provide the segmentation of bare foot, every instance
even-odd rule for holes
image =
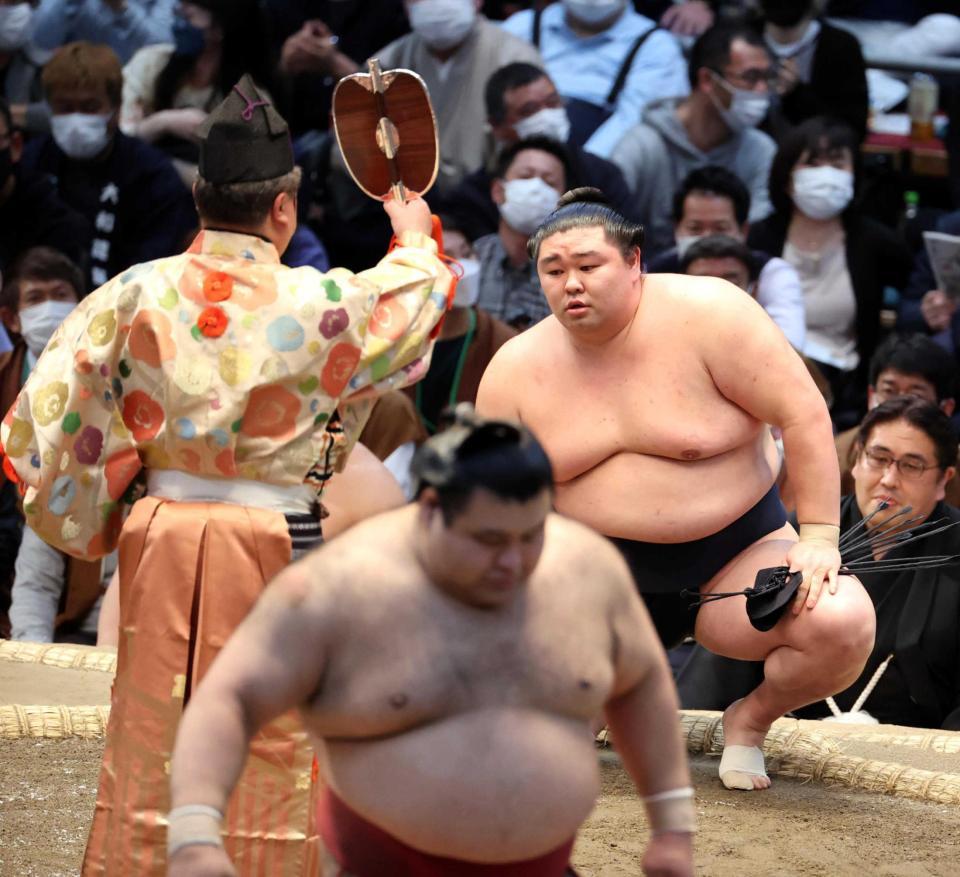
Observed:
[[[762,746],[769,728],[759,726],[756,722],[752,722],[749,713],[749,704],[744,698],[731,704],[723,714],[722,721],[724,732],[724,756],[721,760],[720,771],[721,780],[727,788],[746,790],[762,790],[770,787],[771,782],[764,769]]]

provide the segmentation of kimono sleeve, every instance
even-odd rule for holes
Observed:
[[[78,307],[57,330],[0,427],[5,472],[19,481],[27,524],[45,541],[64,552],[80,558],[95,559],[115,549],[122,521],[122,501],[142,464],[114,396],[114,364],[123,341],[115,308],[101,304],[105,299],[97,293]]]
[[[449,268],[438,258],[436,244],[424,234],[406,232],[400,239],[400,246],[393,250],[373,269],[360,273],[358,277],[377,286],[379,291],[369,302],[368,318],[357,326],[360,346],[359,358],[343,394],[345,398],[377,395],[415,383],[425,375],[429,365],[433,339],[452,300],[454,278]]]

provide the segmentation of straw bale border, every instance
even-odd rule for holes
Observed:
[[[108,706],[4,705],[0,707],[0,739],[11,740],[29,738],[63,739],[73,737],[88,739],[104,738],[110,710]]]
[[[54,644],[0,640],[0,660],[25,663],[37,663],[64,669],[73,669],[115,673],[116,669],[117,655],[115,650],[68,644]]]
[[[782,719],[773,724],[764,745],[768,773],[807,781],[816,780],[828,785],[841,785],[860,790],[945,804],[960,804],[960,775],[919,769],[896,763],[868,759],[843,753],[842,741],[854,737],[851,732],[834,734],[808,731],[796,720]],[[694,754],[720,755],[723,747],[723,735],[720,712],[685,711],[679,716],[688,751]],[[934,735],[950,740],[950,734]],[[823,729],[830,729],[832,725],[826,724]]]

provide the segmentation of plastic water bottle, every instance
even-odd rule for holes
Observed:
[[[936,79],[929,75],[916,72],[911,78],[908,100],[908,111],[911,122],[911,139],[922,141],[934,139],[934,118],[938,107],[939,97],[939,87]]]

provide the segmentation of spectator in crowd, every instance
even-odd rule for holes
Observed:
[[[861,417],[866,397],[867,366],[881,338],[880,314],[885,286],[903,288],[910,269],[910,255],[904,243],[888,228],[861,214],[854,205],[858,137],[848,125],[817,117],[806,122],[787,135],[780,146],[770,170],[770,195],[776,211],[770,218],[751,227],[748,238],[750,246],[781,256],[798,270],[803,286],[807,328],[803,353],[815,362],[830,382],[833,399],[832,417],[838,429],[846,429]]]
[[[890,57],[905,57],[921,60],[933,55],[960,55],[960,21],[955,0],[834,0],[827,0],[825,10],[831,22],[852,32],[867,51]]]
[[[490,77],[485,90],[486,112],[494,146],[487,165],[470,174],[443,201],[443,211],[456,218],[456,222],[474,239],[495,231],[499,222],[499,212],[490,195],[491,173],[498,151],[520,139],[533,136],[547,137],[565,145],[571,168],[570,186],[588,185],[600,189],[623,215],[634,219],[633,199],[620,170],[611,162],[585,150],[570,137],[570,121],[564,102],[552,81],[542,69],[526,62],[517,62],[504,66]]]
[[[757,276],[756,265],[749,250],[744,243],[726,235],[714,234],[702,237],[691,245],[680,260],[680,273],[692,276],[705,276],[722,278],[745,292],[752,295]]]
[[[853,712],[852,721],[960,730],[960,666],[956,660],[960,645],[960,567],[954,565],[931,569],[909,569],[884,573],[857,572],[857,576],[874,604],[877,619],[874,646],[860,676],[839,694],[793,712],[802,718],[816,718]],[[889,507],[871,519],[866,531],[882,528],[896,515],[918,519],[912,526],[935,521],[960,522],[960,510],[944,502],[946,486],[954,479],[958,454],[958,436],[946,414],[936,405],[911,395],[895,397],[870,410],[857,430],[852,492],[841,499],[840,516],[841,536],[861,527],[864,518],[877,510],[882,501]],[[753,689],[763,677],[763,665],[720,657],[696,646],[677,681],[682,706],[691,709],[719,709]],[[960,528],[955,527],[911,544],[873,552],[873,557],[908,562],[922,556],[960,554]]]
[[[880,344],[871,360],[867,402],[868,411],[896,397],[909,395],[939,406],[949,418],[956,412],[957,377],[955,364],[949,354],[928,337],[918,334],[904,336],[891,335]],[[844,495],[853,491],[853,477],[851,473],[857,458],[857,436],[859,427],[855,426],[835,436],[841,473],[841,489]],[[960,481],[953,479],[946,484],[946,500],[952,505],[960,507]]]
[[[818,19],[818,0],[759,0],[763,16],[763,34],[767,47],[779,63],[778,100],[774,104],[768,121],[776,139],[789,128],[815,116],[829,116],[846,120],[863,139],[867,128],[868,102],[866,70],[859,42],[855,36]]]
[[[87,266],[92,287],[99,287],[109,278],[136,264],[179,252],[196,219],[190,195],[167,156],[152,146],[118,131],[118,113],[121,101],[122,73],[119,59],[109,47],[80,42],[61,47],[43,71],[43,84],[52,113],[52,135],[29,142],[22,159],[26,168],[53,176],[62,199],[84,216],[89,227],[85,239],[90,242]]]
[[[43,101],[40,73],[42,67],[49,57],[49,52],[38,49],[31,40],[33,12],[38,0],[0,0],[0,96],[7,101],[16,126],[30,133],[49,130],[49,112]]]
[[[104,594],[117,566],[116,551],[100,561],[82,561],[60,552],[46,543],[28,526],[24,531],[16,561],[11,603],[9,612],[12,640],[48,643],[56,641],[93,645],[98,644],[97,636],[99,616]]]
[[[19,254],[34,246],[51,246],[61,250],[74,261],[82,262],[88,250],[90,235],[86,221],[82,215],[64,202],[51,181],[46,175],[25,169],[22,160],[24,146],[22,133],[14,125],[9,105],[0,97],[0,230],[0,269],[8,268]]]
[[[547,71],[568,102],[572,138],[599,156],[609,157],[624,134],[639,121],[643,110],[648,103],[662,98],[682,96],[688,92],[681,49],[675,37],[656,27],[655,22],[639,14],[624,0],[601,0],[597,2],[564,0],[550,4],[544,11],[528,10],[517,13],[504,23],[504,28],[510,33],[537,46],[542,54]]]
[[[691,246],[707,235],[723,235],[745,243],[749,229],[748,218],[751,197],[746,187],[736,175],[720,166],[707,166],[690,171],[675,194],[673,202],[673,216],[676,245],[650,261],[649,270],[654,273],[675,273],[681,270],[681,262]],[[752,292],[756,299],[778,325],[795,348],[802,349],[805,335],[805,317],[801,284],[795,269],[781,258],[755,250],[750,252],[751,261],[758,272]]]
[[[633,189],[646,232],[646,255],[647,259],[674,245],[670,208],[674,193],[691,169],[709,164],[725,167],[745,182],[751,194],[750,221],[755,221],[769,215],[768,172],[776,147],[770,137],[755,129],[767,114],[770,102],[770,88],[776,74],[762,39],[751,29],[742,25],[719,24],[704,33],[692,47],[689,60],[690,96],[680,101],[664,101],[646,109],[642,123],[627,131],[613,153],[613,160],[620,166],[629,186]]]
[[[918,569],[887,573],[859,572],[858,577],[873,600],[877,614],[876,642],[862,674],[852,685],[832,698],[798,711],[805,718],[855,710],[868,714],[857,718],[899,725],[960,730],[960,570],[957,565],[935,569]],[[880,527],[908,506],[919,522],[960,522],[960,510],[944,502],[945,487],[955,477],[958,452],[958,436],[945,412],[932,403],[912,397],[897,397],[869,411],[858,431],[854,493],[845,497],[841,505],[841,533],[858,525],[883,502],[889,506],[869,521],[867,531]],[[960,528],[955,528],[886,552],[874,551],[874,557],[906,560],[926,555],[955,555],[960,553]]]
[[[440,162],[438,184],[442,190],[456,185],[464,176],[480,167],[484,160],[484,89],[491,75],[505,64],[515,61],[527,61],[542,66],[540,55],[526,40],[506,33],[479,14],[480,0],[403,0],[413,31],[376,52],[383,68],[407,68],[423,77],[429,91],[439,130]]]
[[[327,130],[333,88],[341,77],[353,72],[379,49],[406,34],[410,29],[402,5],[394,0],[264,0],[263,5],[278,76],[276,99],[281,103],[295,137],[311,130]]]
[[[143,46],[171,42],[174,11],[180,0],[42,0],[34,18],[34,38],[38,46],[48,49],[56,49],[70,42],[81,41],[108,45],[125,64]]]
[[[460,402],[474,403],[481,378],[494,353],[508,340],[516,334],[516,330],[477,306],[481,283],[481,266],[468,239],[448,221],[444,221],[444,249],[447,255],[458,259],[462,269],[462,275],[457,284],[454,302],[445,319],[433,352],[429,369],[424,379],[404,391],[414,400],[417,411],[427,431],[433,435],[439,428],[441,411]],[[524,165],[524,161],[545,161],[544,157],[533,151],[529,156],[519,155],[512,174],[521,173],[525,167],[531,172],[533,165]]]
[[[499,231],[476,240],[474,246],[479,265],[479,294],[476,302],[480,309],[521,331],[550,315],[550,307],[543,294],[536,269],[527,250],[529,237],[556,206],[567,185],[569,166],[563,146],[547,138],[535,137],[515,142],[502,153],[490,191],[500,213]]]
[[[38,357],[61,322],[83,296],[86,287],[81,270],[67,257],[60,252],[47,247],[35,247],[23,252],[5,273],[4,284],[0,293],[0,310],[5,328],[17,339],[10,354],[4,356],[0,372],[0,407],[5,415],[12,405]],[[14,562],[18,555],[23,527],[23,517],[19,507],[19,495],[15,485],[0,473],[0,600],[0,618],[5,618],[14,581]]]
[[[192,186],[198,154],[197,128],[243,74],[248,72],[260,84],[267,85],[267,69],[264,62],[265,42],[259,22],[258,0],[192,0],[178,5],[173,26],[173,41],[145,47],[137,52],[123,70],[123,96],[120,117],[121,130],[156,146],[172,158],[186,184]]]
[[[897,326],[901,331],[915,331],[929,333],[947,350],[952,352],[960,362],[960,316],[957,305],[958,290],[946,290],[938,288],[937,281],[926,248],[922,247],[916,255],[912,272],[900,301]],[[942,216],[937,222],[936,231],[960,237],[960,210]]]

